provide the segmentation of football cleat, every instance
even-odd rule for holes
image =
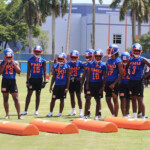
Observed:
[[[76,114],[75,110],[73,113],[72,111],[69,115],[68,113],[68,116],[75,116]]]
[[[94,120],[98,120],[98,116],[96,116],[95,115]]]
[[[53,115],[52,111],[51,113],[50,111],[47,116],[48,117],[52,117]]]
[[[10,118],[8,114],[7,116],[6,114],[5,119],[9,119]]]
[[[58,117],[59,117],[63,114],[59,113],[55,116]]]
[[[39,115],[38,111],[35,111],[34,115]]]
[[[27,111],[24,111],[20,114],[23,115],[27,115],[28,114]]]

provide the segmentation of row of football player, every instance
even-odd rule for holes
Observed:
[[[139,111],[142,112],[142,118],[145,119],[145,107],[143,101],[143,72],[145,64],[148,66],[150,66],[149,62],[144,58],[139,55],[142,53],[142,48],[140,44],[135,43],[132,48],[133,58],[132,56],[129,61],[129,54],[126,52],[122,53],[120,60],[119,55],[119,49],[117,45],[110,45],[107,50],[108,58],[106,65],[102,62],[103,56],[103,51],[99,49],[94,51],[90,49],[86,51],[85,56],[87,62],[84,65],[79,59],[79,51],[73,50],[70,54],[70,61],[66,64],[66,56],[64,53],[60,53],[57,58],[57,60],[53,67],[53,75],[50,86],[50,93],[53,89],[52,99],[50,105],[50,113],[46,116],[51,117],[53,114],[53,110],[55,103],[55,99],[60,99],[60,108],[59,112],[57,116],[61,116],[64,106],[64,99],[69,89],[70,97],[71,101],[72,111],[69,115],[76,115],[75,106],[75,93],[78,99],[79,111],[79,115],[82,116],[82,107],[81,94],[83,83],[84,85],[84,91],[86,99],[84,118],[87,118],[89,112],[90,106],[91,97],[94,97],[96,101],[96,112],[95,119],[98,120],[98,113],[101,117],[101,102],[100,100],[103,96],[104,89],[106,93],[106,101],[111,112],[113,116],[117,116],[119,107],[118,104],[118,93],[120,90],[121,105],[121,109],[124,117],[128,115],[129,111],[129,103],[130,95],[131,93],[133,109],[134,117],[135,119],[137,116],[137,99],[139,106]],[[28,60],[27,80],[26,84],[28,89],[25,106],[25,110],[23,111],[22,115],[27,115],[27,112],[31,97],[34,90],[36,91],[36,106],[35,115],[38,115],[38,110],[40,99],[41,88],[44,88],[46,84],[46,60],[41,57],[42,52],[42,48],[39,46],[35,46],[33,50],[34,54],[35,55]],[[16,73],[20,73],[20,68],[18,62],[14,61],[13,58],[14,55],[12,49],[4,49],[4,59],[1,64],[0,72],[3,76],[2,83],[2,90],[4,101],[4,105],[6,113],[6,118],[9,118],[9,113],[8,96],[10,92],[14,100],[15,104],[18,114],[18,119],[22,118],[21,117],[20,112],[20,105],[18,99],[18,91],[15,78]],[[129,76],[126,72],[130,67],[130,81]],[[83,77],[80,76],[84,68]],[[42,76],[44,76],[44,81],[42,80]],[[118,84],[121,79],[121,85]],[[113,98],[113,103],[111,102],[111,98]],[[54,83],[56,84],[52,89]],[[149,76],[149,72],[146,76]],[[86,83],[84,81],[86,77]]]

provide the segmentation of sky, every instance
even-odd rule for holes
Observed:
[[[74,4],[75,3],[92,3],[92,0],[72,0]],[[109,4],[114,0],[103,0],[103,4]],[[96,0],[96,3],[99,3],[98,0]]]

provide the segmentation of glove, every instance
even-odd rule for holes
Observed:
[[[41,86],[43,89],[45,86],[48,82],[43,82]]]
[[[26,85],[26,87],[29,88],[30,84],[27,80]]]

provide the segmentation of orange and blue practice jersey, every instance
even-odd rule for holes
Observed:
[[[87,78],[90,65],[92,62],[88,62],[84,63],[84,68],[86,72],[86,78]]]
[[[126,72],[125,65],[123,65],[123,75],[121,80],[121,84],[128,84],[128,82],[130,78],[128,73]]]
[[[45,59],[41,57],[37,58],[34,56],[32,57],[27,61],[31,64],[31,68],[30,72],[31,74],[31,78],[42,78],[43,74],[43,63],[47,61]]]
[[[68,64],[70,67],[70,76],[71,80],[73,77],[75,79],[80,78],[82,71],[83,73],[83,69],[84,65],[83,62],[78,60],[76,63],[70,62],[68,62]]]
[[[55,63],[53,67],[54,67],[55,73],[55,85],[66,85],[67,83],[67,70],[69,67],[70,66],[66,63],[62,65],[58,64],[60,63]]]
[[[111,82],[113,82],[118,78],[119,74],[118,63],[122,62],[122,60],[118,57],[114,59],[110,59],[107,61],[108,73],[106,79],[106,81]]]
[[[90,82],[102,82],[103,78],[103,72],[107,70],[107,68],[106,64],[105,64],[102,62],[98,63],[94,61],[90,64],[91,73],[90,78]]]
[[[144,72],[145,63],[144,65],[143,61],[143,57],[139,56],[138,58],[132,57],[130,58],[129,62],[130,76],[130,80],[141,80]]]
[[[12,62],[8,63],[7,63],[4,69],[3,74],[2,73],[3,78],[10,79],[15,79],[16,73],[14,66],[12,63]],[[5,61],[4,59],[2,62],[2,66],[5,62]]]

